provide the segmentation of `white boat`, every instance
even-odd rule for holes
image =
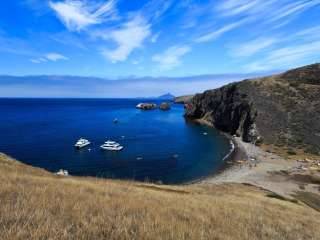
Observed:
[[[100,147],[101,149],[111,151],[121,151],[124,147],[119,144],[119,143],[112,141],[107,141],[102,145]]]
[[[78,149],[82,148],[91,144],[87,139],[81,138],[76,142],[75,147]]]
[[[67,170],[60,169],[59,171],[55,173],[55,175],[60,176],[68,176],[69,174]]]

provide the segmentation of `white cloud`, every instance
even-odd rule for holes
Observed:
[[[50,7],[54,10],[59,18],[65,25],[70,31],[78,31],[83,29],[91,25],[99,24],[107,20],[115,17],[116,13],[115,4],[116,3],[114,0],[110,0],[103,4],[99,4],[87,1],[82,0],[66,0],[62,2],[54,2],[50,1],[49,3]]]
[[[118,45],[116,49],[113,50],[105,49],[102,52],[103,55],[114,63],[125,61],[132,52],[133,50],[142,46],[143,42],[151,33],[150,28],[151,26],[139,15],[133,19],[122,26],[119,29],[111,31],[112,32],[103,33],[99,36],[107,40],[112,40]]]
[[[224,16],[232,16],[250,12],[251,11],[257,7],[258,4],[259,6],[262,2],[259,0],[237,0],[239,1],[231,0],[224,0],[226,1],[221,1],[217,6],[216,8],[218,12],[219,12]],[[264,1],[267,2],[268,2],[268,0]]]
[[[38,64],[41,63],[49,61],[51,61],[55,62],[61,60],[69,60],[69,58],[58,53],[49,53],[45,55],[45,56],[37,58],[29,59],[30,62]]]
[[[297,39],[309,41],[320,40],[320,26],[317,26],[313,27],[305,28],[305,29],[298,32],[293,36],[296,40]]]
[[[278,40],[280,39],[272,38],[259,38],[248,42],[238,45],[231,50],[231,55],[238,57],[246,57],[251,56],[261,51],[265,50],[280,41]]]
[[[260,24],[265,23],[273,24],[278,21],[278,26],[283,26],[287,24],[293,20],[296,16],[312,7],[320,4],[320,0],[298,0],[300,1],[284,0],[281,1],[277,0],[237,0],[239,1],[231,0],[226,0],[219,2],[216,7],[216,12],[224,17],[241,16],[249,17],[253,20],[261,20]]]
[[[169,70],[180,65],[181,63],[181,57],[182,57],[186,54],[191,51],[191,48],[189,46],[183,45],[185,46],[173,46],[166,50],[164,53],[155,55],[153,56],[152,60],[160,64],[160,68],[167,70]]]
[[[288,4],[278,9],[273,9],[276,10],[272,12],[272,17],[266,22],[270,22],[272,23],[274,22],[293,15],[297,15],[304,11],[309,9],[312,7],[320,4],[320,1],[318,0],[307,1],[303,0],[305,1],[299,1]]]
[[[45,55],[45,58],[51,61],[54,61],[55,62],[59,60],[69,60],[69,58],[62,55],[58,53],[49,53]]]
[[[156,43],[157,42],[159,37],[161,33],[162,32],[159,32],[155,34],[151,37],[151,42],[154,43]]]
[[[218,38],[223,35],[223,34],[232,30],[242,25],[246,22],[246,20],[242,20],[242,21],[235,22],[224,26],[216,30],[203,35],[195,40],[195,42],[199,43],[212,41]]]
[[[317,41],[309,43],[297,44],[289,46],[276,49],[268,53],[266,57],[261,60],[251,63],[245,66],[246,71],[257,71],[273,69],[278,68],[276,69],[284,68],[293,67],[297,65],[301,65],[315,61],[319,59],[318,54],[320,50],[320,41]]]
[[[41,63],[42,62],[38,59],[29,59],[30,62],[37,64]]]

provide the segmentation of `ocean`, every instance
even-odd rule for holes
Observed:
[[[231,147],[228,139],[214,129],[185,120],[183,116],[184,112],[183,105],[174,104],[169,111],[154,110],[145,111],[134,108],[138,103],[150,100],[136,99],[20,99],[0,99],[0,151],[9,155],[27,164],[45,169],[52,172],[62,169],[68,170],[70,175],[100,177],[143,181],[160,182],[168,184],[177,184],[193,181],[215,173],[225,165],[223,159],[228,153]],[[101,151],[100,146],[105,140],[119,141],[125,148],[120,152]],[[81,137],[88,139],[92,144],[84,149],[76,150],[73,145]],[[116,124],[112,121],[116,118],[120,121]],[[160,100],[151,101],[160,104]]]

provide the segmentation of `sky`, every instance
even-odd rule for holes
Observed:
[[[88,76],[112,79],[137,78],[148,76],[154,77],[150,81],[155,89],[162,77],[181,77],[214,74],[258,74],[280,71],[320,61],[320,0],[164,0],[13,0],[1,2],[0,13],[0,75],[24,76],[29,75],[55,75]],[[216,85],[217,78],[213,77],[212,83],[197,89],[190,87],[182,90],[186,92],[199,91]],[[11,83],[11,93],[15,89]],[[199,84],[194,78],[192,83]]]

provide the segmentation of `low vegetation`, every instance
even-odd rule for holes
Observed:
[[[170,186],[89,178],[67,177],[58,177],[43,170],[23,165],[11,159],[4,155],[0,155],[0,239],[121,239],[238,239],[260,239],[319,239],[320,233],[320,213],[301,202],[284,201],[281,197],[271,197],[270,193],[253,187],[237,184]]]

